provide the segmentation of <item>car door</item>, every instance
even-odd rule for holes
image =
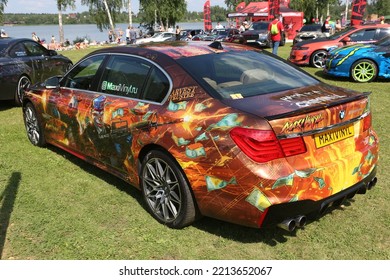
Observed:
[[[153,63],[148,60],[128,55],[111,55],[106,64],[100,81],[97,90],[99,93],[91,102],[91,110],[89,116],[90,122],[85,129],[87,137],[99,151],[99,160],[119,171],[129,174],[130,178],[134,178],[135,170],[134,159],[133,155],[139,144],[138,139],[141,134],[150,134],[154,127],[158,125],[157,120],[157,110],[166,97],[171,88],[170,83],[166,75]],[[104,147],[99,143],[104,141]]]
[[[99,78],[100,68],[104,63],[106,55],[96,55],[81,61],[66,74],[61,80],[58,87],[52,90],[50,95],[46,97],[47,103],[46,113],[49,119],[46,129],[48,133],[47,137],[61,145],[65,148],[78,154],[85,155],[92,158],[97,157],[96,152],[92,145],[86,137],[85,132],[87,126],[90,121],[90,114],[93,101],[99,95],[96,91],[96,85]],[[62,132],[62,135],[58,135],[58,131]],[[60,125],[63,129],[57,129]]]
[[[55,71],[56,67],[55,63],[53,63],[50,59],[49,51],[42,46],[38,43],[33,41],[23,41],[23,44],[27,52],[28,57],[31,62],[33,68],[34,74],[33,82],[37,82],[42,81],[51,76],[53,76],[60,73]]]

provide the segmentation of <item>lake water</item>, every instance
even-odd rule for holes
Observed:
[[[49,25],[27,26],[22,26],[16,25],[14,26],[6,26],[0,27],[5,30],[8,36],[18,38],[31,38],[32,32],[35,32],[41,39],[45,39],[49,43],[53,34],[58,42],[59,40],[59,29],[58,25]],[[100,42],[108,40],[108,31],[106,30],[100,31],[95,24],[83,24],[79,25],[64,25],[64,35],[65,39],[67,38],[71,42],[77,38],[86,38]],[[203,21],[199,22],[190,22],[177,23],[181,29],[204,29]],[[126,23],[121,24],[117,24],[115,29],[121,28],[124,32],[127,27]],[[138,27],[137,22],[133,26]],[[221,22],[224,26],[226,23]]]

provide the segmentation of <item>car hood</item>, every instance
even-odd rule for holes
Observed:
[[[320,42],[327,43],[332,43],[333,41],[328,39],[328,37],[318,37],[320,38],[316,38],[309,41],[304,41],[296,43],[295,46],[299,47],[300,46],[309,45],[307,44],[322,43]]]
[[[368,93],[361,93],[351,90],[325,84],[320,82],[319,84],[298,89],[275,93],[261,95],[239,99],[225,99],[221,101],[227,105],[237,109],[269,120],[301,114],[314,111],[349,102],[354,100],[363,98]]]

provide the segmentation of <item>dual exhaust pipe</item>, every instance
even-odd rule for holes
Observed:
[[[301,215],[294,218],[290,218],[285,220],[277,225],[278,227],[290,232],[294,231],[297,228],[301,228],[305,226],[307,221],[307,220],[306,216],[302,215]],[[360,194],[364,194],[367,190],[371,190],[376,184],[377,182],[377,178],[375,177],[370,181],[365,185],[365,186],[350,194],[337,200],[332,203],[331,204],[336,207],[341,205],[346,199],[351,199],[356,193]],[[320,209],[320,213],[324,213],[326,209],[329,205],[325,205]]]
[[[290,232],[294,231],[297,228],[301,228],[305,226],[307,221],[307,220],[306,216],[302,215],[296,217],[295,218],[289,219],[284,220],[282,223],[278,224],[278,227]]]

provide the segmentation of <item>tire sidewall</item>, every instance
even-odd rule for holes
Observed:
[[[361,59],[353,63],[350,71],[350,75],[353,81],[361,83],[364,82],[371,82],[375,80],[378,74],[378,68],[375,62],[372,61],[368,59]],[[353,73],[354,73],[354,68],[359,64],[363,62],[366,62],[372,64],[375,70],[375,73],[371,79],[367,81],[360,81],[357,79],[355,77]]]
[[[31,80],[25,75],[23,75],[19,77],[16,89],[14,100],[14,102],[16,106],[20,106],[22,105],[22,101],[23,97],[19,95],[22,80],[26,79],[27,80],[29,81],[29,85],[31,85]]]
[[[29,140],[34,146],[43,147],[47,144],[46,143],[43,131],[42,124],[38,115],[32,103],[30,102],[26,104],[23,109],[23,118],[27,135],[27,136]],[[26,114],[26,110],[29,110],[27,109],[31,109],[37,121],[37,126],[39,137],[38,143],[33,143],[28,135],[27,127]]]
[[[172,228],[182,228],[192,223],[195,219],[196,214],[194,201],[192,193],[189,184],[183,171],[177,162],[170,156],[165,152],[158,150],[149,151],[142,161],[140,173],[140,186],[142,193],[143,199],[148,211],[155,219],[161,223],[166,225]],[[176,177],[179,182],[179,186],[181,194],[181,203],[182,203],[179,214],[173,221],[167,222],[163,221],[155,214],[148,201],[145,194],[145,189],[143,181],[143,176],[145,167],[147,162],[154,158],[161,159],[167,163],[175,174]]]

